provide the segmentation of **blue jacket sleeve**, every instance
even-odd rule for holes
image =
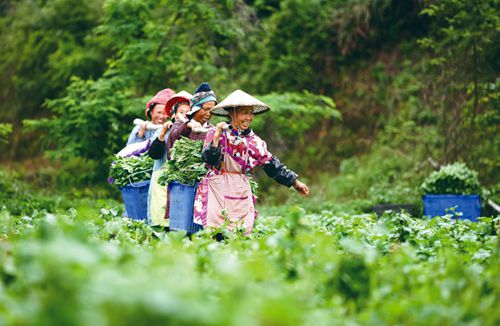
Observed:
[[[139,138],[138,135],[137,135],[141,127],[142,126],[135,126],[130,134],[128,139],[127,144],[128,145],[140,142],[146,140],[146,138],[144,135],[143,138]]]

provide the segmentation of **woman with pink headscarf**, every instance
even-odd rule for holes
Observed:
[[[151,123],[160,125],[164,123],[169,116],[170,118],[170,111],[168,112],[165,111],[165,107],[167,102],[175,93],[172,89],[167,88],[160,91],[147,103],[145,113],[146,117],[151,121]],[[128,139],[127,144],[128,145],[144,141],[150,139],[152,139],[155,133],[155,130],[147,130],[146,124],[141,125],[134,127]]]

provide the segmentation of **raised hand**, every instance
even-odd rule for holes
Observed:
[[[215,132],[212,140],[212,144],[214,147],[218,147],[219,143],[220,137],[225,126],[227,125],[226,122],[219,122],[216,126],[216,130]]]
[[[164,141],[167,132],[171,127],[173,123],[169,120],[164,123],[161,131],[159,137],[158,137],[160,141]]]

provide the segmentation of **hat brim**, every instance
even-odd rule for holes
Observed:
[[[167,115],[171,115],[173,106],[178,103],[182,102],[186,102],[190,103],[190,98],[191,100],[192,95],[185,91],[182,91],[176,94],[168,100],[165,106],[165,111]]]
[[[177,98],[173,98],[168,101],[165,107],[167,108],[165,109],[170,109],[176,104],[183,102],[187,102],[189,105],[189,98],[181,97],[175,97]]]
[[[220,116],[228,116],[231,109],[242,107],[252,107],[254,115],[262,114],[270,110],[270,106],[241,90],[236,90],[229,95],[221,102],[214,107],[211,111],[213,115]]]
[[[192,116],[204,106],[202,105],[208,102],[215,102],[216,105],[217,103],[215,97],[210,96],[200,101],[196,104],[192,106],[191,105],[191,109],[187,114],[188,116]]]
[[[253,114],[256,115],[262,114],[267,112],[271,109],[270,108],[266,106],[254,105],[243,105],[239,106],[235,106],[219,107],[214,107],[211,112],[213,115],[218,116],[228,116],[231,111],[236,109],[240,107],[253,107]]]

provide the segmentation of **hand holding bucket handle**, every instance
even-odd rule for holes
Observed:
[[[134,119],[133,123],[136,125],[140,126],[144,126],[145,125],[147,130],[157,130],[163,128],[163,124],[154,124],[148,121],[146,121],[136,118],[138,119]]]
[[[207,133],[209,130],[209,128],[201,127],[197,127],[192,129],[194,133]],[[226,124],[221,128],[224,130],[232,130],[233,128],[230,124]]]

